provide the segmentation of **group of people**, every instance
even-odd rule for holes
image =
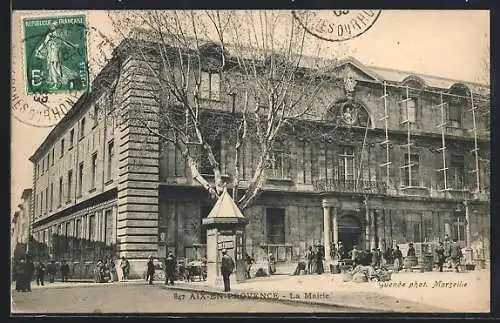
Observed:
[[[128,280],[130,269],[130,264],[126,257],[122,256],[119,265],[122,275],[121,277],[118,277],[118,272],[116,267],[116,263],[113,257],[107,258],[103,261],[100,259],[96,262],[95,271],[94,273],[96,282],[114,282],[119,280],[123,281]]]
[[[16,291],[27,292],[31,292],[31,282],[35,277],[36,281],[36,285],[45,286],[45,275],[47,274],[49,278],[49,282],[53,284],[58,269],[55,260],[51,260],[47,265],[43,261],[33,262],[30,255],[26,254],[23,258],[19,259],[14,262],[13,277],[16,283],[15,287]],[[62,282],[67,282],[70,272],[69,264],[63,259],[59,267]]]

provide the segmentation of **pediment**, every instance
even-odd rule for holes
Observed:
[[[361,63],[350,57],[349,59],[339,62],[338,66],[335,69],[338,74],[340,78],[345,78],[350,77],[357,80],[378,81],[382,78]]]

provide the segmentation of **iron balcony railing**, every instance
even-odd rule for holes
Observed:
[[[380,181],[362,180],[349,180],[327,179],[320,179],[315,181],[313,185],[315,191],[322,192],[342,192],[351,193],[374,194],[386,194],[387,190],[387,186],[385,182]]]

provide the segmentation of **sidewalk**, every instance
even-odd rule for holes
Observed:
[[[385,283],[364,283],[342,282],[341,275],[325,274],[321,275],[289,276],[284,275],[256,278],[232,286],[231,297],[240,297],[245,296],[257,298],[262,297],[276,301],[285,302],[295,302],[344,307],[348,307],[362,311],[421,312],[489,312],[490,304],[489,271],[475,271],[463,273],[441,273],[437,272],[417,273],[399,273],[393,274],[392,281]],[[163,288],[213,295],[228,295],[222,292],[222,286],[216,286],[210,285],[205,282],[176,282],[176,286],[166,286],[160,283]],[[186,297],[196,297],[201,296],[196,294],[186,294]]]
[[[32,290],[52,288],[69,288],[77,286],[80,287],[87,287],[102,286],[114,284],[133,284],[144,283],[144,279],[136,279],[124,281],[105,283],[97,283],[92,280],[71,280],[71,279],[66,282],[56,281],[52,283],[48,282],[44,282],[44,286],[39,285],[38,286],[34,280],[31,284],[31,288]],[[15,292],[15,283],[11,283],[11,290]]]

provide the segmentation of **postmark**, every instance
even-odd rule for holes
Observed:
[[[310,34],[323,40],[334,42],[344,41],[358,37],[368,31],[375,23],[381,14],[381,10],[365,9],[367,10],[310,10],[292,11],[292,14],[302,27]]]
[[[57,124],[76,103],[81,97],[89,94],[89,74],[87,42],[88,35],[87,20],[86,14],[78,14],[74,13],[66,15],[60,14],[40,16],[32,13],[28,16],[14,15],[12,38],[11,107],[12,117],[18,121],[34,127],[52,127]]]
[[[86,90],[88,86],[87,63],[86,18],[83,14],[67,16],[36,18],[27,18],[23,19],[25,49],[26,77],[26,89],[28,94],[39,94],[40,100],[44,99],[42,94]]]

